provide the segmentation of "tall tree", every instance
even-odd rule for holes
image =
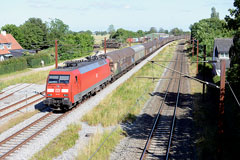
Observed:
[[[37,50],[42,49],[47,47],[47,36],[48,38],[47,26],[45,22],[44,24],[40,18],[29,18],[24,24],[20,26],[20,30],[21,29],[24,36],[24,43],[22,44],[24,48],[29,49],[35,49]]]
[[[178,28],[173,28],[170,32],[170,34],[177,36],[183,34],[183,30]]]
[[[24,45],[24,40],[22,30],[21,32],[20,28],[13,24],[7,24],[0,29],[3,31],[5,31],[10,34],[17,40],[20,45]]]
[[[193,37],[198,40],[199,40],[200,45],[206,45],[207,47],[207,54],[209,57],[213,50],[214,40],[216,38],[228,37],[232,37],[232,35],[233,33],[227,29],[227,25],[225,21],[215,18],[210,18],[206,19],[203,19],[198,22],[197,22],[190,26],[191,33],[191,37]]]
[[[235,30],[235,33],[233,41],[234,45],[233,46],[230,50],[231,66],[230,70],[228,75],[229,79],[235,88],[240,86],[240,0],[235,0],[234,5],[235,9],[230,9],[230,16],[226,16],[225,18],[228,23],[228,27]],[[239,96],[240,92],[238,89],[237,91]]]
[[[212,7],[211,10],[211,18],[215,18],[219,19],[219,13],[217,12],[216,11],[215,7]]]
[[[165,31],[161,26],[159,29],[159,33],[165,33]]]
[[[157,33],[157,31],[156,27],[151,27],[149,31],[149,33]]]
[[[107,30],[109,34],[113,34],[115,31],[114,25],[112,24],[110,25],[109,26]]]
[[[89,34],[85,32],[81,33],[70,33],[63,37],[63,40],[60,41],[59,53],[60,59],[64,60],[69,59],[71,59],[82,56],[87,55],[93,50],[94,38]]]
[[[138,37],[143,37],[145,35],[144,31],[140,30],[137,31]]]
[[[62,20],[55,18],[56,19],[52,19],[47,25],[48,25],[49,39],[51,42],[52,44],[52,41],[56,40],[54,39],[62,40],[65,35],[69,32],[69,26],[65,24],[64,23]]]

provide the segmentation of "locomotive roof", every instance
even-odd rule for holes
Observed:
[[[79,73],[84,73],[99,67],[103,65],[107,64],[106,59],[101,58],[103,59],[98,59],[85,61],[81,60],[75,61],[68,61],[64,62],[65,66],[61,67],[58,67],[57,69],[51,70],[54,71],[72,71],[77,69],[81,72]]]

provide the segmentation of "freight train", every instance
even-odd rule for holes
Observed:
[[[66,61],[64,67],[59,67],[51,71],[47,79],[46,88],[46,98],[43,103],[53,109],[67,110],[73,107],[84,99],[94,94],[106,86],[106,85],[114,80],[130,69],[135,65],[150,55],[158,49],[164,45],[172,41],[185,38],[189,38],[189,36],[175,36],[166,38],[158,39],[142,44],[137,45],[119,50],[113,51],[105,54],[105,55],[89,57],[85,60],[75,61]]]

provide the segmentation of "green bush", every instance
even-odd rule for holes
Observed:
[[[0,62],[0,74],[10,73],[13,72],[23,70],[27,68],[28,66],[27,67],[27,62],[25,58],[23,57],[19,57],[21,58],[13,58]]]
[[[33,68],[40,67],[41,65],[41,60],[45,61],[44,62],[44,65],[48,65],[49,64],[53,61],[53,58],[48,54],[36,54],[32,56],[26,56],[26,60],[27,60],[28,67]]]
[[[13,58],[0,62],[0,74],[4,74],[14,72],[23,70],[29,67],[30,68],[40,67],[41,65],[41,60],[43,60],[45,65],[51,64],[53,61],[53,57],[52,57],[48,54],[36,54],[34,55],[25,56],[18,58]]]

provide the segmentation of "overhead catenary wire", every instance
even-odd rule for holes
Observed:
[[[101,148],[104,144],[112,135],[117,129],[118,128],[120,124],[118,124],[109,134],[99,146],[96,151],[92,154],[88,160],[91,160]],[[146,95],[147,90],[145,90],[145,92],[137,99],[135,104],[131,107],[130,108],[123,118],[120,120],[122,121],[126,118],[132,109],[138,105],[140,104],[138,103],[142,100],[146,100],[144,98],[145,93]]]
[[[226,82],[228,85],[237,103],[240,108],[240,105],[239,100],[238,100],[236,95],[233,90],[229,82],[226,80]]]
[[[148,61],[150,62],[165,68],[178,73],[185,76],[186,77],[197,81],[201,83],[204,83],[208,85],[219,89],[220,87],[219,86],[209,82],[198,79],[183,73],[178,71],[165,66],[161,64],[159,64],[154,61]]]

